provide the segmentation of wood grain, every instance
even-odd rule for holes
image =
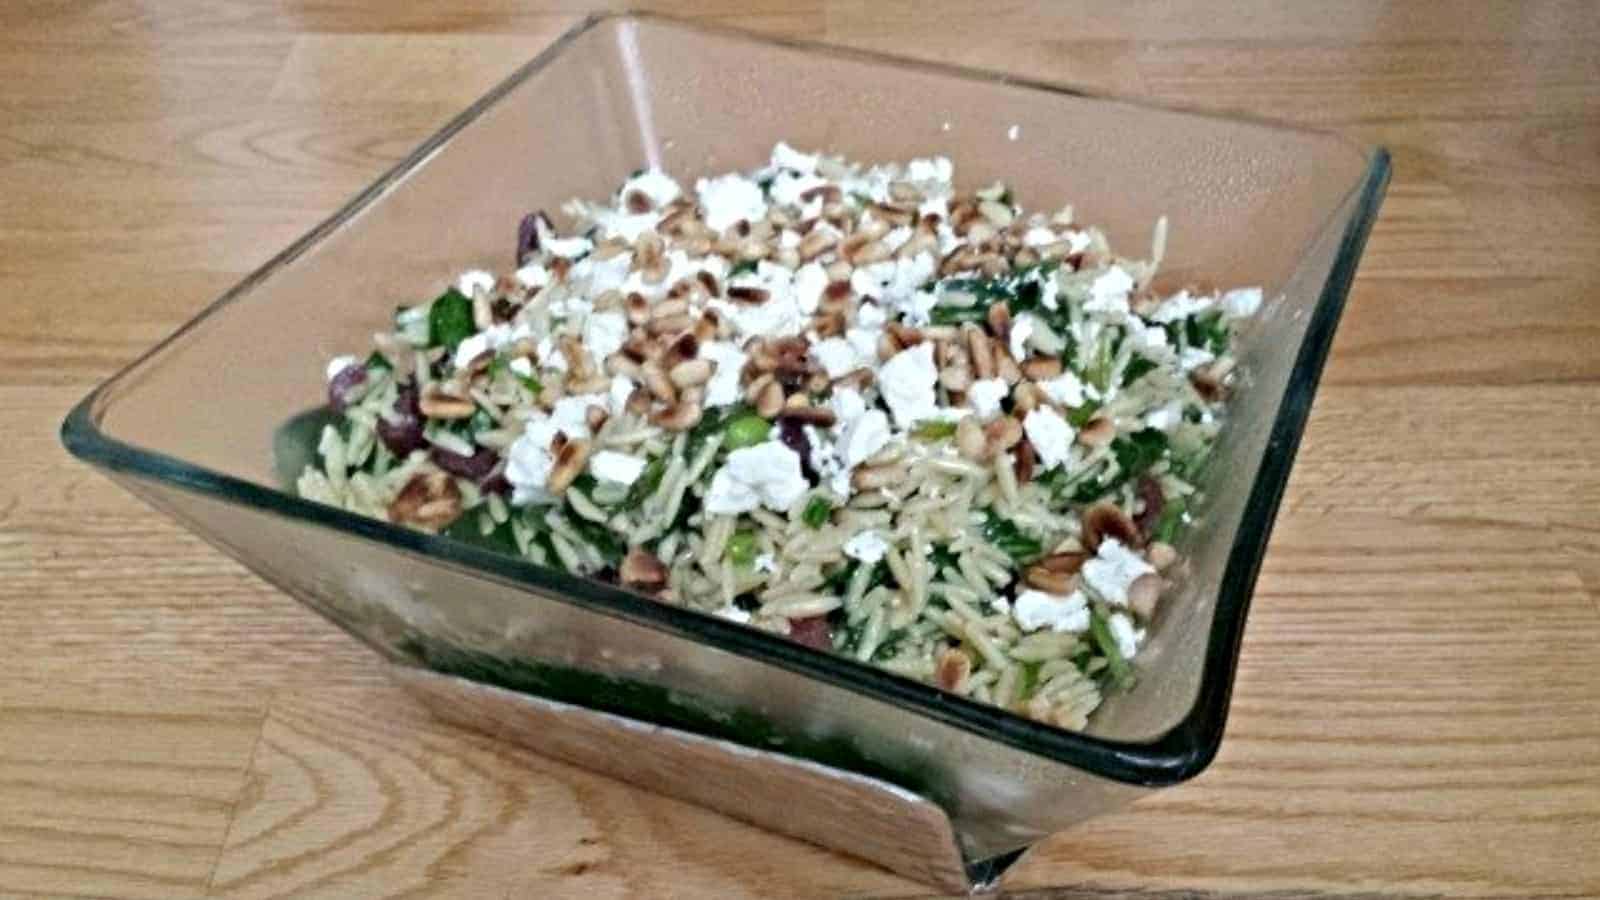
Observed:
[[[1588,2],[1092,3],[691,1],[680,12],[743,27],[973,65],[1172,102],[1311,122],[1394,150],[1394,185],[1352,294],[1286,497],[1251,613],[1227,737],[1217,762],[1200,778],[1042,843],[1008,877],[1011,890],[1037,897],[1600,897],[1600,441],[1600,6]],[[371,657],[334,629],[65,456],[54,432],[70,404],[328,212],[590,6],[578,0],[288,3],[29,0],[0,7],[0,451],[0,825],[0,896],[242,896],[925,896],[928,889],[870,866],[439,723],[389,683]]]

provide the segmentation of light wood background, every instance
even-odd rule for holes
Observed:
[[[1392,147],[1397,171],[1338,338],[1257,592],[1226,741],[1214,767],[1194,781],[1045,842],[1007,883],[1054,896],[1576,896],[1600,894],[1600,34],[1600,4],[1581,2],[1082,4],[697,0],[678,11],[721,22],[1070,81],[1139,96],[1315,123]],[[330,627],[67,457],[54,432],[70,403],[344,200],[435,127],[575,20],[582,2],[13,0],[0,6],[0,668],[0,895],[187,896],[918,896],[923,888],[864,865],[436,724],[382,679],[370,656]]]

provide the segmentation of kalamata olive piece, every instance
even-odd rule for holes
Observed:
[[[831,629],[825,616],[813,616],[790,619],[790,638],[798,643],[821,650],[832,650]]]
[[[356,391],[367,383],[367,372],[365,366],[359,363],[352,363],[338,371],[329,381],[327,388],[329,405],[335,412],[342,412],[349,406]]]
[[[398,458],[404,458],[414,451],[425,448],[429,445],[424,432],[424,422],[419,405],[419,396],[414,385],[406,385],[399,389],[393,410],[380,416],[377,421],[376,431],[386,448]]]
[[[430,457],[437,466],[445,471],[477,482],[487,478],[493,471],[498,461],[497,453],[487,448],[479,448],[472,456],[466,456],[435,446],[430,450]]]

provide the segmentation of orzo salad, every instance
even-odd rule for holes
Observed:
[[[779,144],[763,168],[680,183],[658,169],[635,172],[607,202],[570,201],[564,229],[542,211],[528,215],[517,229],[515,267],[502,274],[471,269],[431,301],[400,307],[366,358],[338,357],[327,366],[329,404],[338,415],[297,484],[301,496],[416,529],[486,542],[525,558],[851,657],[1056,726],[1081,730],[1106,691],[1131,683],[1137,655],[1175,565],[1174,537],[1188,524],[1194,476],[1215,438],[1231,380],[1235,326],[1261,306],[1261,289],[1153,291],[1166,239],[1166,220],[1157,221],[1148,259],[1118,256],[1100,229],[1075,221],[1072,208],[1028,213],[1003,184],[958,193],[947,158],[865,166]]]

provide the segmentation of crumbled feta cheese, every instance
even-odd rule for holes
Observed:
[[[954,250],[966,242],[965,238],[957,235],[947,221],[941,220],[936,229],[936,233],[939,243],[939,252],[941,256],[947,256]]]
[[[933,342],[926,341],[893,355],[878,371],[878,386],[883,399],[893,414],[896,425],[902,429],[908,429],[917,422],[935,415],[937,408],[935,385],[938,373],[933,359]]]
[[[1032,336],[1036,328],[1036,318],[1028,313],[1020,313],[1011,324],[1009,335],[1009,349],[1013,360],[1020,362],[1027,358],[1027,342]]]
[[[1147,562],[1115,538],[1106,537],[1101,540],[1096,556],[1086,561],[1080,571],[1084,582],[1103,602],[1118,606],[1126,605],[1128,588],[1139,576],[1156,571]]]
[[[1072,426],[1055,411],[1047,407],[1040,407],[1029,412],[1023,422],[1025,433],[1039,458],[1041,470],[1049,470],[1067,462],[1075,435]]]
[[[829,378],[838,378],[870,362],[863,357],[849,340],[841,337],[830,337],[811,344],[809,352],[812,359],[822,366]]]
[[[1069,243],[1069,253],[1073,254],[1082,253],[1088,250],[1092,243],[1091,237],[1086,231],[1074,229],[1065,233],[1065,237]]]
[[[886,314],[880,306],[869,302],[862,302],[857,309],[857,325],[863,328],[874,329],[881,329],[888,319]]]
[[[465,338],[457,345],[453,359],[454,368],[464,369],[482,355],[493,351],[506,342],[511,329],[504,325],[496,325],[484,331],[476,333]]]
[[[532,362],[526,357],[519,356],[511,359],[508,365],[509,370],[515,375],[521,378],[529,378],[533,377],[535,371]]]
[[[1141,636],[1136,630],[1131,620],[1127,614],[1122,612],[1115,612],[1107,620],[1108,629],[1123,659],[1131,659],[1137,654]]]
[[[799,232],[785,227],[781,232],[779,236],[779,247],[783,249],[793,249],[798,247],[802,240]]]
[[[753,222],[763,219],[767,213],[767,204],[759,185],[739,174],[731,173],[710,179],[701,178],[697,181],[696,190],[701,207],[705,215],[704,223],[715,232],[721,232],[741,220]]]
[[[479,292],[487,294],[492,292],[496,283],[496,276],[489,272],[480,269],[466,270],[457,278],[456,287],[459,292],[468,298],[474,298]]]
[[[592,393],[566,396],[557,400],[549,416],[550,422],[570,439],[587,438],[592,436],[588,425],[588,409],[592,406],[598,406],[604,409],[608,408],[609,394]]]
[[[624,314],[617,312],[597,312],[588,316],[583,323],[582,336],[585,348],[596,363],[603,365],[605,359],[617,352],[626,340],[629,332],[629,325]]]
[[[1070,371],[1065,371],[1060,375],[1039,383],[1040,387],[1052,402],[1070,408],[1081,407],[1085,401],[1082,383],[1076,374]]]
[[[544,250],[553,255],[570,259],[578,257],[591,252],[594,244],[589,239],[579,236],[567,238],[554,238],[546,239],[541,245]]]
[[[777,561],[771,553],[762,553],[755,558],[752,565],[755,572],[762,573],[770,573],[777,571]]]
[[[326,368],[326,377],[329,382],[346,369],[359,364],[357,357],[349,355],[342,355],[336,357],[329,362]]]
[[[948,183],[953,180],[953,165],[950,159],[942,157],[912,159],[906,166],[905,179],[910,182],[923,183],[927,182]]]
[[[1263,292],[1261,287],[1252,287],[1230,290],[1223,294],[1219,302],[1225,315],[1230,318],[1244,318],[1254,315],[1259,309],[1263,300]]]
[[[910,325],[921,327],[931,323],[931,312],[938,303],[939,299],[938,295],[930,291],[919,290],[910,297],[898,304],[902,319]]]
[[[650,168],[629,179],[622,187],[620,194],[625,199],[629,193],[636,191],[650,199],[653,209],[659,209],[678,199],[682,192],[679,183],[658,168]]]
[[[603,260],[597,260],[592,256],[586,257],[574,265],[569,274],[569,282],[575,285],[586,285],[584,293],[590,297],[595,297],[608,291],[622,288],[627,281],[632,262],[631,255],[627,253],[622,253]]]
[[[997,378],[975,380],[967,392],[967,400],[980,419],[989,419],[1000,412],[1002,401],[1009,393],[1009,387],[1003,379]]]
[[[1038,269],[1033,269],[1028,276],[1029,281],[1039,285],[1040,293],[1039,301],[1044,308],[1052,311],[1059,308],[1059,292],[1060,288],[1054,272],[1043,272]]]
[[[591,457],[589,465],[590,472],[596,479],[614,482],[620,484],[630,486],[639,478],[648,462],[643,458],[610,450],[602,450]]]
[[[1040,247],[1056,243],[1059,239],[1053,230],[1040,226],[1032,226],[1023,235],[1024,246],[1031,247]]]
[[[809,154],[798,151],[780,140],[773,148],[770,158],[770,167],[778,169],[786,169],[802,173],[810,173],[815,172],[819,158],[817,154]]]
[[[737,449],[730,452],[723,467],[716,472],[704,499],[705,510],[716,515],[744,513],[763,505],[776,512],[785,512],[810,488],[801,471],[801,462],[797,453],[779,441],[768,441],[754,446]]]
[[[1164,300],[1154,308],[1146,318],[1157,323],[1166,324],[1184,319],[1209,309],[1214,303],[1213,297],[1195,297],[1184,289]]]
[[[740,385],[740,375],[749,357],[735,343],[728,341],[702,343],[699,356],[712,361],[715,367],[711,378],[707,385],[704,402],[707,409],[731,405],[740,401],[743,395]]]
[[[628,376],[619,374],[611,379],[608,396],[609,411],[611,415],[620,415],[624,410],[628,400],[636,388],[635,384]]]
[[[848,194],[857,194],[864,195],[875,202],[887,202],[889,198],[888,184],[898,176],[898,167],[874,166],[862,172],[853,173],[842,179],[840,186]]]
[[[565,354],[561,352],[553,337],[547,335],[539,340],[535,348],[535,353],[541,366],[547,369],[563,372],[567,371],[569,367]]]
[[[1146,427],[1164,431],[1168,431],[1182,421],[1183,406],[1179,401],[1171,401],[1150,411],[1143,418],[1143,422]]]
[[[1114,265],[1100,275],[1090,285],[1090,295],[1082,308],[1087,312],[1100,313],[1118,319],[1129,311],[1128,298],[1134,286],[1133,278],[1123,268]]]
[[[1165,328],[1155,325],[1147,325],[1136,316],[1131,316],[1124,321],[1128,343],[1137,354],[1158,362],[1164,362],[1174,357]]]
[[[654,230],[662,218],[657,212],[634,213],[605,209],[591,210],[588,215],[598,230],[600,236],[610,238],[620,238],[630,243],[637,241],[641,235]]]
[[[871,409],[842,424],[835,450],[845,468],[853,468],[875,455],[889,443],[891,433],[887,416],[881,410]]]
[[[536,263],[531,263],[516,270],[515,277],[524,288],[531,290],[544,287],[550,283],[550,273],[543,265]]]
[[[878,532],[870,530],[857,533],[844,543],[843,552],[849,557],[868,564],[875,564],[882,560],[889,548],[888,544]]]
[[[1078,591],[1063,595],[1029,589],[1018,594],[1012,609],[1012,614],[1019,627],[1028,632],[1036,631],[1047,628],[1056,632],[1081,633],[1088,630],[1090,617],[1087,601],[1082,592]]]
[[[820,263],[814,261],[802,265],[795,273],[792,284],[795,302],[801,312],[809,316],[815,313],[819,306],[822,295],[829,283],[829,279],[825,269]]]
[[[1183,372],[1187,372],[1214,361],[1216,357],[1212,352],[1203,348],[1195,347],[1185,347],[1179,357],[1179,365]]]
[[[937,216],[941,223],[949,219],[948,197],[941,195],[927,196],[919,205],[918,210],[919,220],[931,216]]]
[[[553,502],[555,498],[545,489],[554,460],[549,448],[558,430],[547,417],[539,416],[525,423],[524,432],[507,448],[505,476],[513,487],[512,504],[520,506],[532,504]]]
[[[728,317],[741,337],[783,337],[801,333],[810,322],[799,308],[793,288],[794,273],[783,267],[762,260],[758,265],[756,272],[737,276],[731,280],[730,286],[759,288],[767,292],[768,298],[765,302],[754,304],[717,300],[711,304],[716,310]]]
[[[806,201],[802,199],[802,195],[809,191],[828,184],[827,180],[812,174],[794,174],[783,170],[776,175],[770,187],[770,195],[773,202],[783,206],[803,206]]]
[[[860,296],[875,298],[892,306],[909,300],[932,278],[937,269],[937,262],[931,253],[921,253],[913,257],[882,261],[855,269],[850,278],[851,288]]]
[[[842,426],[848,424],[864,413],[866,409],[866,404],[860,393],[856,389],[845,387],[839,387],[834,390],[829,398],[829,408],[835,413],[836,421]]]

